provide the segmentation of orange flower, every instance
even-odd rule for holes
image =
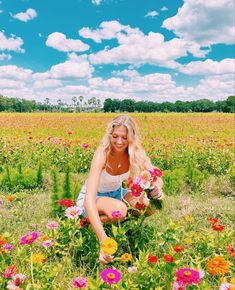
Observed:
[[[163,257],[164,260],[169,263],[173,263],[174,259],[172,255],[168,254],[165,254]]]
[[[212,218],[208,218],[208,222],[212,224],[214,224],[218,222],[218,219],[211,217]]]
[[[121,257],[121,261],[123,262],[127,262],[131,260],[132,259],[132,255],[128,253],[124,253]]]
[[[8,201],[11,202],[15,200],[17,198],[13,195],[9,195],[7,198]]]
[[[216,224],[213,224],[212,228],[214,231],[221,232],[223,231],[225,227],[222,225],[218,223],[214,223]]]
[[[49,239],[47,235],[43,235],[42,237],[41,235],[41,240],[42,242],[48,240]]]
[[[46,262],[46,258],[44,254],[42,253],[34,253],[32,254],[31,255],[31,262],[34,264],[44,264]]]
[[[177,252],[178,253],[183,251],[184,250],[184,246],[182,245],[178,245],[173,248],[175,252]]]
[[[208,271],[213,275],[222,275],[226,274],[229,270],[229,263],[223,258],[219,256],[216,257],[211,259],[210,259],[207,265]]]

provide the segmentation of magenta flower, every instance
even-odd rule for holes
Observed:
[[[48,229],[57,229],[59,225],[56,221],[49,221],[46,226]]]
[[[86,288],[88,286],[88,282],[86,278],[84,277],[79,276],[75,278],[71,283],[71,284],[73,287],[74,288],[81,288],[79,289]]]
[[[65,212],[65,216],[66,216],[71,219],[75,219],[76,218],[80,215],[82,214],[82,209],[78,206],[71,206],[73,207],[68,207]]]
[[[189,268],[181,268],[176,272],[176,276],[177,282],[181,283],[185,285],[199,284],[200,280],[200,277],[199,272],[193,269]]]
[[[74,133],[72,131],[68,131],[67,134],[70,135]]]
[[[117,269],[108,268],[104,269],[100,274],[100,277],[102,280],[110,285],[115,284],[113,283],[118,283],[122,278],[122,276],[120,272]]]
[[[87,149],[89,146],[89,144],[88,143],[84,143],[82,144],[83,148]]]
[[[120,211],[118,210],[114,210],[112,213],[112,217],[115,219],[121,219],[123,217]]]
[[[22,237],[21,238],[20,244],[32,244],[39,236],[38,232],[32,232]]]
[[[16,267],[12,265],[8,266],[5,270],[5,271],[2,272],[3,277],[7,279],[7,278],[11,278],[12,277],[16,274],[17,274],[17,270],[18,271]]]
[[[14,246],[13,245],[9,243],[10,244],[5,244],[4,247],[5,251],[9,251],[13,250]]]

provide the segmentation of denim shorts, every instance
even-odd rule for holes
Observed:
[[[114,191],[106,192],[103,193],[97,192],[96,198],[105,197],[109,197],[117,199],[121,201],[123,200],[123,197],[130,191],[127,189],[125,189],[121,187],[118,188],[118,189]],[[82,215],[85,217],[87,217],[86,210],[85,212],[84,206],[84,202],[86,190],[85,189],[85,185],[84,185],[81,190],[76,202],[77,206],[78,206],[83,210]]]

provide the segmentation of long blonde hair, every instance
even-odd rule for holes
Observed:
[[[121,115],[116,117],[108,124],[107,128],[106,133],[102,141],[102,145],[103,145],[107,153],[107,156],[111,151],[111,134],[112,134],[115,127],[123,125],[127,128],[128,132],[127,138],[129,143],[128,148],[129,159],[130,165],[130,169],[133,175],[135,176],[139,175],[142,171],[153,167],[149,158],[146,154],[141,144],[138,132],[137,127],[134,121],[130,116],[125,115]]]

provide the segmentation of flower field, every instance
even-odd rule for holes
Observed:
[[[86,178],[94,151],[100,143],[108,122],[113,118],[115,114],[89,113],[74,114],[50,113],[16,114],[3,112],[0,116],[0,289],[60,289],[126,289],[136,290],[207,289],[216,290],[235,289],[234,260],[235,256],[234,233],[234,186],[235,182],[234,165],[234,115],[217,113],[203,114],[176,114],[172,113],[146,114],[131,114],[137,122],[144,147],[153,164],[163,171],[165,198],[162,209],[149,217],[145,216],[145,208],[130,208],[127,218],[121,223],[119,210],[113,211],[114,224],[103,224],[110,238],[102,244],[103,251],[114,255],[114,262],[102,266],[98,262],[99,245],[87,219],[81,216],[81,210],[76,204],[76,199]]]

